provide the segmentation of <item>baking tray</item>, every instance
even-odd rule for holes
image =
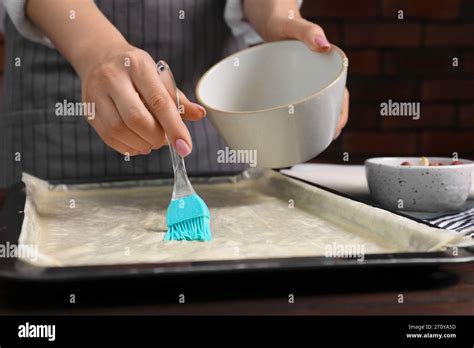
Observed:
[[[464,263],[474,261],[474,247],[459,247],[455,257],[451,250],[432,252],[389,253],[383,254],[367,254],[363,261],[350,258],[329,258],[322,256],[302,257],[266,258],[231,260],[149,263],[110,265],[62,267],[39,267],[16,258],[0,258],[0,277],[11,279],[41,282],[60,281],[73,281],[121,278],[140,278],[170,276],[236,274],[259,272],[273,272],[293,270],[327,270],[380,268],[426,266],[430,267],[453,263]],[[0,244],[17,244],[23,221],[23,211],[25,203],[25,187],[22,182],[13,186],[8,190],[4,207],[0,214]],[[335,191],[299,179],[292,179],[354,201],[364,203]],[[391,212],[407,219],[431,226],[425,222],[396,212]]]

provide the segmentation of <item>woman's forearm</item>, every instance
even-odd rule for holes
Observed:
[[[26,13],[33,23],[39,27],[61,53],[74,67],[80,75],[86,71],[88,67],[91,59],[101,59],[103,55],[115,47],[127,44],[126,40],[120,33],[107,19],[96,6],[93,0],[28,0],[26,6]]]
[[[243,4],[245,16],[262,38],[266,41],[271,41],[283,39],[288,36],[285,31],[286,24],[289,20],[301,18],[298,5],[296,0],[244,0]]]
[[[183,119],[198,120],[205,116],[205,109],[189,100],[180,92],[180,101],[184,111],[182,115],[178,112],[175,103],[158,73],[155,61],[147,52],[128,43],[116,28],[112,25],[91,0],[28,0],[26,12],[31,19],[53,43],[63,56],[71,62],[81,78],[82,101],[95,104],[95,114],[86,119],[106,144],[124,155],[146,155],[168,143],[173,145],[180,156],[185,157],[192,152],[192,139]]]

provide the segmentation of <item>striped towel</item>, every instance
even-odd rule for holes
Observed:
[[[474,208],[458,213],[450,214],[424,220],[438,227],[449,230],[458,232],[467,235],[474,237]]]

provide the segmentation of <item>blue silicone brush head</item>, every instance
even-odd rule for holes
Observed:
[[[200,196],[195,193],[178,199],[172,199],[168,207],[167,214],[167,220],[168,230],[164,239],[165,241],[176,240],[185,240],[190,241],[194,240],[201,241],[210,241],[212,238],[210,227],[210,214],[207,206]]]

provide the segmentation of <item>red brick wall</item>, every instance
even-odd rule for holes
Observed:
[[[348,87],[351,94],[349,123],[339,139],[315,161],[341,162],[344,151],[349,153],[351,163],[357,163],[368,157],[381,155],[450,156],[454,152],[458,152],[460,157],[474,158],[474,0],[304,0],[302,12],[305,17],[321,25],[325,30],[329,40],[343,49],[349,57]],[[380,117],[380,103],[388,100],[421,102],[421,117],[418,121],[408,117]],[[459,67],[452,67],[452,57],[458,57]],[[403,11],[404,20],[397,19],[399,9]]]

